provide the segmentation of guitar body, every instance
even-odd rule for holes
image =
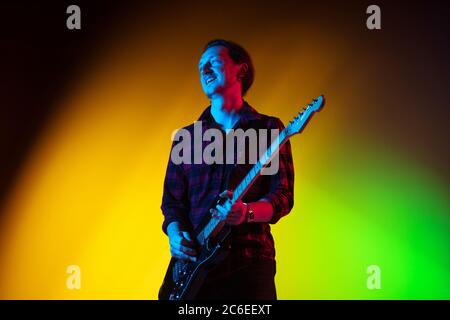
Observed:
[[[231,227],[225,226],[214,236],[205,240],[204,244],[199,246],[197,258],[196,262],[183,261],[171,258],[164,280],[158,295],[159,300],[190,300],[195,299],[197,293],[210,270],[219,264],[228,254],[228,247],[227,242]],[[209,215],[208,214],[197,229],[198,230],[210,220]]]

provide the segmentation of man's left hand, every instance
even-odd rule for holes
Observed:
[[[217,205],[215,209],[211,209],[212,217],[224,220],[230,225],[238,225],[244,222],[246,217],[247,207],[240,199],[231,207],[231,199],[234,192],[227,190],[222,193],[219,196],[227,199],[225,203],[221,205]]]

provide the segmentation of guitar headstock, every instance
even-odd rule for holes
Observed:
[[[301,132],[305,125],[312,115],[323,107],[325,103],[325,97],[322,95],[315,99],[302,110],[298,114],[293,120],[291,120],[286,128],[286,132],[287,136],[291,136]]]

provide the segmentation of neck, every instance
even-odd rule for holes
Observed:
[[[221,124],[224,129],[231,129],[239,119],[239,112],[243,106],[243,98],[239,95],[233,96],[229,96],[215,95],[211,100],[211,113],[216,121],[217,123]]]

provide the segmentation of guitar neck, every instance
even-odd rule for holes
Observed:
[[[231,199],[231,204],[233,205],[244,196],[247,191],[252,185],[255,181],[265,166],[269,163],[279,150],[284,143],[288,140],[287,132],[285,128],[274,140],[266,151],[259,159],[257,162],[247,174],[237,187],[233,191],[233,195]],[[201,244],[219,229],[224,225],[224,221],[217,219],[210,219],[210,220],[197,236],[197,239]]]
[[[287,141],[286,135],[286,131],[284,129],[275,139],[263,155],[262,155],[258,161],[247,174],[241,182],[235,189],[233,192],[233,196],[230,203],[234,204],[244,196],[246,192],[251,186],[255,181],[258,176],[264,167],[269,163],[279,150],[283,144]]]
[[[313,113],[319,110],[325,103],[325,97],[321,95],[300,112],[298,114],[294,119],[290,121],[288,126],[277,136],[270,146],[248,173],[238,186],[233,191],[233,195],[231,199],[231,204],[233,205],[244,196],[248,189],[249,189],[263,169],[272,159],[276,154],[284,143],[293,135],[301,132]],[[197,239],[200,244],[202,244],[212,235],[213,235],[222,228],[225,224],[224,220],[215,219],[211,219],[206,225],[197,235]]]

